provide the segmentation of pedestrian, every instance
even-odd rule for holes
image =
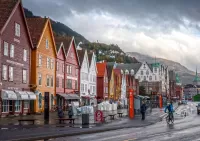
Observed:
[[[63,118],[64,117],[64,113],[61,107],[59,105],[58,110],[58,116],[59,118]]]
[[[142,120],[145,120],[145,115],[146,109],[146,105],[144,101],[142,101],[141,110],[140,108],[142,116]]]
[[[70,119],[72,118],[73,114],[73,110],[71,104],[69,104],[68,115]],[[71,122],[72,121],[68,122],[71,123]]]

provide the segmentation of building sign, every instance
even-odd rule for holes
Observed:
[[[6,62],[11,64],[23,67],[25,65],[23,64],[9,60],[6,60]]]
[[[103,120],[103,112],[99,110],[98,109],[95,113],[95,120],[98,122],[102,122]]]
[[[75,77],[67,76],[67,79],[77,80],[77,77]]]
[[[61,77],[64,78],[64,75],[58,74],[57,73],[57,77]]]
[[[19,40],[15,38],[14,37],[14,42],[20,43],[20,40]]]

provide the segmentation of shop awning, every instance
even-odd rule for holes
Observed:
[[[29,96],[29,100],[36,100],[36,94],[32,92],[27,92],[28,96]]]
[[[16,95],[17,93],[18,100],[29,100],[29,98],[28,94],[24,91],[15,91]]]
[[[14,91],[6,90],[2,90],[2,95],[1,96],[3,100],[17,100],[17,96],[15,92]]]
[[[71,100],[69,99],[74,100],[72,99],[76,100],[79,100],[81,98],[76,94],[57,94],[65,98],[67,100]]]

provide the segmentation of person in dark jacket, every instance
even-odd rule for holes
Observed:
[[[146,105],[144,101],[143,100],[141,107],[142,120],[145,120]]]
[[[58,116],[59,118],[63,118],[64,117],[64,113],[61,107],[58,107]]]
[[[71,105],[69,105],[68,114],[69,118],[72,118],[73,114],[73,110]],[[71,121],[70,122],[71,124]]]

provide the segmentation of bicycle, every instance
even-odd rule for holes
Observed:
[[[170,120],[172,124],[174,123],[174,119],[173,112],[168,112],[168,116],[167,114],[166,120],[167,124],[170,124]]]

